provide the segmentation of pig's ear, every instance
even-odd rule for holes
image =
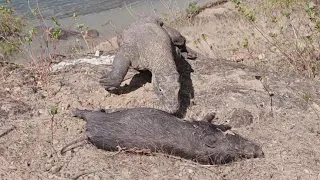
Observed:
[[[217,138],[213,135],[204,135],[206,136],[202,139],[204,142],[204,143],[207,147],[214,148],[216,147],[217,143]]]

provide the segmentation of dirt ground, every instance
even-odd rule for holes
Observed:
[[[151,156],[102,151],[89,144],[78,147],[62,156],[59,152],[66,144],[84,135],[85,122],[70,116],[69,108],[95,109],[103,108],[148,107],[158,108],[159,104],[148,78],[137,75],[130,79],[135,72],[131,70],[123,84],[129,84],[121,95],[108,94],[99,84],[98,79],[111,67],[106,65],[79,64],[51,73],[47,84],[39,84],[35,73],[28,68],[6,63],[0,63],[0,134],[11,128],[7,133],[0,136],[0,179],[120,179],[180,179],[184,180],[211,179],[291,179],[301,179],[315,180],[320,178],[320,85],[319,78],[309,79],[290,71],[285,73],[276,71],[269,59],[277,60],[278,54],[266,50],[260,51],[264,45],[257,42],[256,57],[246,58],[246,51],[235,46],[245,31],[237,31],[236,24],[231,19],[238,23],[246,23],[235,18],[235,11],[230,2],[217,7],[209,8],[197,16],[195,20],[198,25],[187,25],[179,29],[189,40],[189,46],[211,58],[200,58],[194,61],[188,61],[182,69],[183,81],[182,85],[183,105],[186,109],[185,119],[199,119],[210,112],[216,112],[217,116],[213,123],[224,124],[233,124],[235,111],[244,110],[250,112],[253,118],[253,124],[232,129],[243,136],[260,144],[265,154],[265,158],[244,160],[225,165],[203,166],[184,160],[159,154]],[[198,48],[192,41],[206,32],[215,44],[214,48]],[[49,115],[53,106],[58,108],[56,116]],[[212,53],[215,47],[221,53]],[[257,57],[262,53],[264,58]],[[224,17],[224,25],[220,24]],[[226,33],[228,38],[223,37]]]

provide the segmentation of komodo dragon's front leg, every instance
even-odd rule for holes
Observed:
[[[112,67],[112,70],[105,75],[101,77],[99,82],[107,91],[111,91],[116,89],[119,88],[124,78],[128,71],[132,58],[136,58],[137,54],[138,54],[134,47],[130,46],[124,46],[119,49],[119,50],[115,56]]]

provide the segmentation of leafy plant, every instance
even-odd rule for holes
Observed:
[[[200,13],[200,8],[197,4],[197,2],[192,2],[188,4],[188,8],[186,9],[187,15],[187,16],[191,18],[195,16]]]
[[[59,39],[63,34],[61,29],[54,29],[52,33],[52,39],[55,40],[59,40]]]
[[[243,15],[249,20],[253,22],[256,20],[256,17],[253,11],[252,12],[249,8],[242,4],[240,0],[233,0],[231,1],[235,4],[235,8],[239,11],[238,12]]]
[[[19,46],[21,45],[24,40],[24,34],[23,29],[26,25],[26,23],[22,18],[15,14],[15,10],[11,7],[7,7],[2,5],[0,8],[0,53],[4,55],[10,55],[19,50]],[[11,2],[7,0],[8,4],[9,3]]]
[[[58,107],[56,106],[51,106],[50,110],[50,114],[53,116],[57,114],[58,112]]]
[[[244,39],[242,43],[242,47],[244,48],[248,48],[249,44],[249,43],[248,39]]]
[[[62,25],[58,22],[58,21],[56,17],[52,17],[52,21],[53,21],[55,25],[60,26]]]

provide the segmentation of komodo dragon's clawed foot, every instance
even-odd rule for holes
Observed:
[[[117,90],[118,88],[114,86],[110,85],[109,81],[107,77],[108,76],[102,76],[99,81],[99,84],[103,87],[105,87],[103,88],[107,91],[111,91],[109,92]]]

